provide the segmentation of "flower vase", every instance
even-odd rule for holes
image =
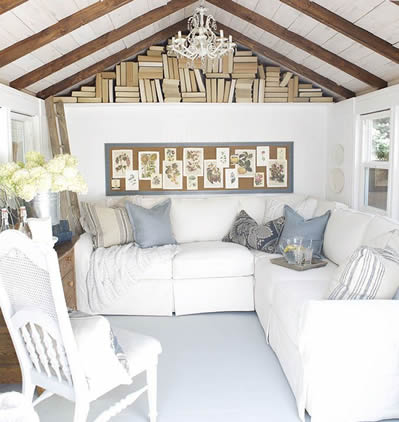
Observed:
[[[60,221],[60,192],[46,192],[44,193],[37,193],[33,200],[28,202],[30,213],[32,217],[42,218],[51,217],[51,225],[57,225]]]

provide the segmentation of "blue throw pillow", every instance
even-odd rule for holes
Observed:
[[[307,220],[306,220],[290,207],[287,204],[284,208],[285,223],[279,242],[279,247],[285,247],[285,240],[297,237],[302,237],[305,245],[312,239],[313,256],[317,258],[321,258],[325,228],[331,213],[331,211],[327,211],[324,215]]]
[[[399,288],[395,295],[393,299],[395,300],[399,300]]]
[[[129,218],[133,228],[135,241],[139,247],[146,248],[176,243],[172,230],[170,218],[170,214],[171,200],[169,199],[149,209],[147,209],[137,205],[127,202],[126,203],[126,208],[128,212]]]

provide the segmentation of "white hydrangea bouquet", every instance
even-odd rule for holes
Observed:
[[[20,198],[26,201],[30,201],[39,193],[70,191],[78,193],[87,193],[87,186],[83,178],[76,167],[78,163],[76,158],[68,154],[61,154],[46,162],[45,158],[42,154],[33,151],[26,154],[26,162],[11,162],[0,165],[0,188],[8,197]]]

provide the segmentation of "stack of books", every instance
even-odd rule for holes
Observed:
[[[139,55],[138,58],[139,71],[138,75],[139,79],[162,79],[164,74],[163,65],[163,61],[162,56],[151,56]]]
[[[102,101],[101,97],[98,97],[96,93],[96,87],[92,86],[82,86],[80,91],[72,91],[72,97],[70,97],[74,100],[68,102],[89,103],[98,103],[102,102]],[[65,102],[67,101],[62,101]]]
[[[164,102],[168,103],[169,102],[181,102],[181,94],[179,88],[179,83],[180,83],[179,79],[164,79],[163,81],[162,88],[163,94],[165,98],[164,97]]]
[[[241,103],[246,102],[244,103],[252,102],[252,90],[253,82],[255,82],[251,79],[238,79],[236,85],[236,91],[235,89],[236,97],[236,101],[237,103]]]
[[[265,72],[266,79],[265,77],[266,83],[266,87],[276,87],[280,86],[280,67],[270,66],[266,66],[266,74]]]
[[[255,79],[258,69],[258,60],[257,56],[252,56],[252,51],[236,51],[236,55],[233,59],[233,78],[237,77],[238,78],[242,77],[246,79]]]
[[[58,245],[72,240],[72,231],[70,231],[68,220],[60,220],[60,223],[52,226],[53,237],[54,236],[58,238],[56,245]]]

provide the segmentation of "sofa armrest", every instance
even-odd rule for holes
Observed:
[[[79,239],[76,243],[74,248],[75,260],[76,289],[77,301],[77,306],[79,310],[86,311],[88,310],[87,299],[86,278],[89,270],[90,262],[91,255],[94,249],[93,247],[92,236],[88,233],[83,233]]]
[[[299,347],[304,369],[304,406],[312,412],[312,422],[372,420],[390,419],[399,416],[399,301],[330,301],[310,301],[304,306],[299,331]]]

